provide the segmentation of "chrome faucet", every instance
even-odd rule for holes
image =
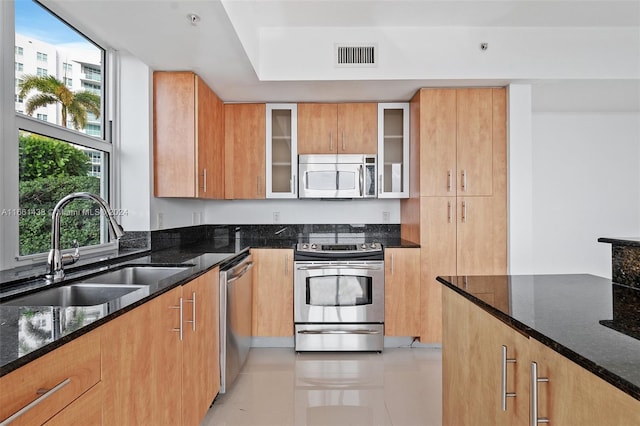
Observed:
[[[96,202],[105,214],[108,219],[110,237],[117,239],[124,235],[124,230],[116,221],[107,202],[99,196],[86,192],[76,192],[63,197],[55,206],[52,213],[52,224],[51,247],[48,257],[47,266],[48,272],[45,276],[46,280],[51,283],[61,281],[64,277],[64,265],[72,264],[76,262],[80,256],[77,241],[74,241],[75,253],[70,253],[62,254],[60,247],[60,230],[61,218],[64,207],[73,200],[86,198]]]

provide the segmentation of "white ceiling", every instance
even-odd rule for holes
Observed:
[[[365,100],[396,101],[408,100],[420,86],[504,85],[514,81],[533,84],[534,111],[640,111],[640,70],[640,51],[633,53],[640,44],[640,1],[543,1],[507,0],[435,1],[419,0],[401,1],[354,0],[350,1],[308,0],[41,0],[44,4],[84,32],[118,50],[128,51],[156,70],[192,70],[200,74],[224,101],[342,101]],[[410,59],[385,70],[381,64],[377,74],[350,69],[348,77],[332,76],[304,80],[304,63],[297,64],[300,77],[291,77],[284,66],[280,71],[264,58],[268,41],[265,37],[280,34],[282,45],[291,45],[293,35],[313,32],[350,34],[356,35],[366,33],[389,36],[390,41],[398,33],[446,29],[462,35],[473,30],[491,40],[488,52],[495,54],[503,41],[498,34],[512,35],[523,29],[543,40],[545,33],[568,28],[585,35],[595,31],[606,39],[610,36],[622,53],[632,51],[623,58],[601,58],[602,46],[594,46],[593,67],[619,60],[630,62],[630,71],[605,70],[600,77],[580,72],[563,72],[554,77],[552,72],[519,72],[515,77],[507,72],[497,72],[492,75],[454,72],[436,76],[413,71],[407,75],[396,70],[410,67]],[[417,52],[435,42],[415,39],[415,46],[398,46],[398,52],[414,47]],[[468,63],[478,62],[478,48],[464,53]],[[195,25],[191,25],[188,14],[197,14],[201,20]],[[448,50],[453,41],[437,40]],[[291,51],[287,54],[293,59],[302,52]],[[528,41],[535,49],[537,38]],[[528,53],[520,51],[517,55],[522,59]],[[260,79],[268,70],[270,78]]]

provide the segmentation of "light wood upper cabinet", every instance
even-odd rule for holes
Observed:
[[[225,126],[225,154],[226,158],[225,177],[225,199],[264,199],[266,191],[265,178],[265,164],[266,104],[224,104]]]
[[[456,91],[457,101],[457,195],[472,196],[489,196],[493,194],[492,182],[493,170],[493,89],[460,89]]]
[[[101,412],[94,404],[86,405],[82,403],[75,405],[74,401],[99,384],[101,378],[100,359],[100,335],[94,330],[0,378],[0,422],[15,415],[23,408],[35,402],[34,407],[13,418],[12,425],[31,425],[43,423],[58,413],[62,416],[73,417],[77,411],[87,409],[87,415]],[[43,396],[42,389],[49,391],[48,396]]]
[[[339,104],[307,103],[300,103],[298,107],[298,154],[372,154],[377,153],[377,103],[343,103]]]
[[[456,132],[457,121],[456,117],[457,111],[456,91],[452,89],[422,89],[416,96],[416,102],[419,114],[412,114],[411,119],[418,123],[420,139],[412,142],[419,145],[420,159],[419,167],[413,167],[414,173],[419,173],[421,196],[455,196],[457,187]]]
[[[266,104],[266,198],[297,198],[297,191],[298,183],[296,178],[298,173],[297,132],[297,104]]]
[[[409,108],[409,103],[378,103],[378,146],[377,150],[378,156],[378,198],[407,198],[409,194]]]
[[[179,197],[224,198],[224,134],[223,105],[221,101],[199,76],[191,72],[154,72],[154,194],[158,197]]]
[[[505,89],[475,89],[422,89],[420,95],[421,144],[430,148],[421,150],[421,196],[492,196],[494,189],[494,142],[499,144],[503,133],[499,127],[506,128],[506,110],[500,108],[504,103]]]
[[[294,327],[293,322],[293,249],[252,249],[251,253],[254,261],[253,276],[253,314],[252,335],[257,336],[264,336],[287,337],[293,336]]]
[[[420,248],[386,248],[385,254],[385,336],[420,336]]]

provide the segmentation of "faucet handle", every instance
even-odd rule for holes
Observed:
[[[73,242],[73,246],[75,249],[73,253],[66,253],[62,255],[62,261],[63,265],[72,264],[74,263],[80,258],[79,247],[78,241],[74,239]]]

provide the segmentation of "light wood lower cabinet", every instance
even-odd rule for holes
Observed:
[[[533,425],[532,414],[532,363],[536,362],[538,378],[548,380],[537,383],[537,418],[548,419],[550,424],[561,425],[640,425],[640,402],[539,342],[521,334],[452,290],[443,287],[443,424],[452,426],[478,424],[505,425]]]
[[[182,292],[183,308],[183,358],[182,381],[182,425],[199,425],[209,408],[220,388],[219,351],[219,269],[216,268],[185,285]]]
[[[181,424],[181,399],[182,349],[179,333],[174,330],[180,327],[179,302],[182,289],[177,287],[154,299],[107,323],[102,330],[102,368],[105,391],[103,406],[103,424],[108,425]]]
[[[68,426],[72,425],[85,426],[95,426],[102,425],[102,412],[103,388],[101,382],[93,387],[82,395],[67,407],[44,424],[47,426]]]
[[[100,382],[100,335],[94,331],[86,334],[59,348],[0,378],[0,419],[4,421],[33,402],[38,401],[31,409],[25,411],[22,415],[14,417],[13,425],[33,425],[42,424],[58,413],[63,413],[68,409],[72,409],[72,402]]]
[[[106,324],[102,330],[102,372],[104,380],[104,425],[133,425],[148,424],[195,425],[199,424],[219,389],[219,371],[217,341],[218,295],[218,270],[217,268],[181,287],[177,287]]]
[[[420,248],[386,248],[385,253],[385,336],[420,336]]]
[[[252,335],[262,337],[292,337],[294,332],[293,319],[293,249],[251,249],[254,264],[253,275],[253,312]]]

